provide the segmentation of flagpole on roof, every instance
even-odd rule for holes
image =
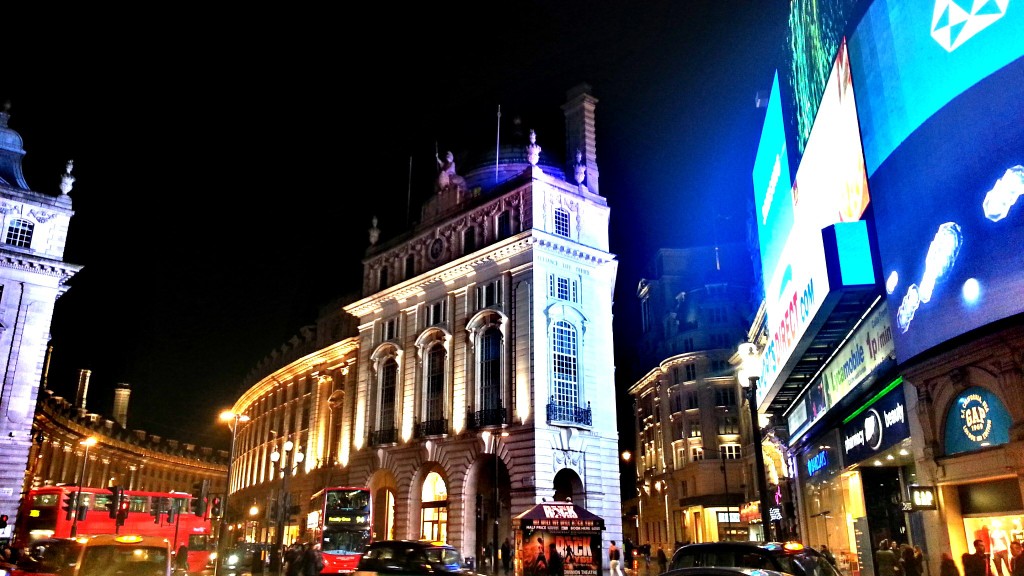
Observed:
[[[498,180],[499,161],[500,147],[500,119],[501,115],[500,108],[500,103],[497,110],[497,134],[496,147],[495,170],[495,184],[497,184]]]

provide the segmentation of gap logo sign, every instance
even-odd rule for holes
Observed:
[[[863,406],[857,410],[843,427],[842,438],[845,460],[849,464],[857,463],[887,449],[909,436],[909,431],[902,382],[872,404]]]

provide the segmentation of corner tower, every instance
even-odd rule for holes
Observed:
[[[514,517],[543,501],[571,501],[604,518],[603,544],[622,540],[611,309],[618,262],[609,249],[609,205],[597,191],[593,98],[585,85],[568,92],[565,110],[568,158],[552,159],[542,150],[543,136],[530,129],[529,140],[505,144],[480,156],[481,162],[460,174],[449,155],[433,195],[423,206],[420,224],[387,240],[375,224],[370,233],[371,245],[363,262],[363,298],[344,307],[359,324],[358,374],[345,389],[339,463],[349,485],[368,485],[375,493],[374,531],[377,538],[443,539],[473,557],[513,536]]]
[[[25,479],[28,457],[32,441],[31,432],[38,391],[42,376],[55,300],[67,290],[67,281],[82,268],[62,261],[69,224],[74,213],[69,193],[73,187],[72,162],[68,162],[59,193],[55,195],[30,190],[22,172],[22,160],[25,154],[20,134],[8,127],[9,114],[6,109],[0,113],[0,356],[3,360],[3,380],[0,384],[0,476],[0,512],[15,518]],[[0,536],[10,536],[13,532],[13,522]]]

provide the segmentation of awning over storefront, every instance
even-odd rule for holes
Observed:
[[[515,517],[520,530],[544,530],[556,533],[575,533],[579,534],[594,533],[599,533],[605,529],[604,520],[580,506],[569,502],[545,502],[539,504]]]

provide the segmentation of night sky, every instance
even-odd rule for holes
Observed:
[[[533,127],[545,152],[563,158],[565,91],[585,81],[596,98],[597,157],[601,191],[611,206],[611,250],[620,260],[615,302],[617,383],[620,390],[620,445],[632,446],[631,411],[624,390],[646,369],[635,365],[628,345],[638,331],[636,287],[656,249],[743,240],[753,161],[764,113],[754,107],[755,93],[768,90],[784,44],[786,1],[659,0],[642,2],[600,2],[430,3],[413,9],[384,4],[324,13],[275,5],[277,11],[173,12],[89,14],[88,22],[68,16],[7,23],[0,101],[10,101],[10,125],[24,137],[26,179],[35,191],[56,194],[67,159],[75,159],[74,211],[64,260],[85,266],[57,302],[52,327],[51,389],[73,399],[79,368],[92,369],[88,409],[109,416],[116,382],[132,385],[129,428],[226,448],[231,435],[215,418],[237,398],[243,379],[259,360],[315,319],[320,306],[357,289],[372,216],[377,215],[384,239],[400,232],[432,190],[435,151],[453,150],[461,174],[469,158],[495,146],[499,104],[503,144],[513,141],[517,116],[523,133]]]

